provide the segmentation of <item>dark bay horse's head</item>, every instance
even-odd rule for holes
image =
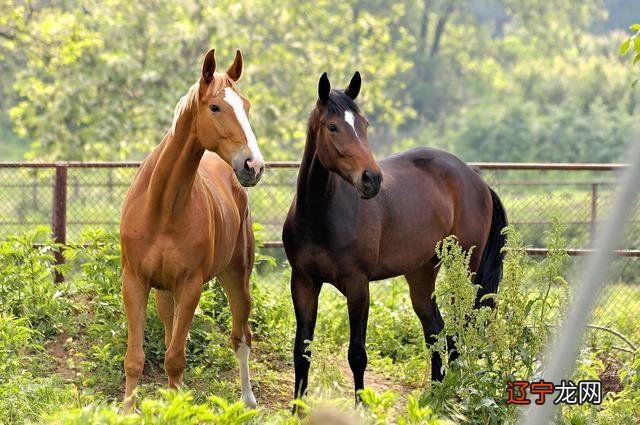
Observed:
[[[318,99],[316,107],[310,116],[310,126],[309,131],[314,132],[316,143],[316,153],[321,163],[325,168],[338,174],[344,179],[354,186],[362,198],[367,199],[374,197],[379,191],[382,180],[382,173],[368,145],[367,134],[368,120],[361,114],[357,105],[354,101],[359,94],[361,83],[360,73],[356,72],[347,87],[343,90],[332,90],[326,72],[320,77],[318,88]]]
[[[197,89],[199,99],[197,109],[196,128],[197,138],[205,149],[215,152],[226,162],[232,166],[239,181],[244,186],[254,186],[261,178],[264,168],[264,160],[247,117],[250,107],[248,99],[239,92],[236,83],[242,76],[243,62],[241,51],[237,51],[234,61],[225,73],[216,73],[215,52],[212,48],[207,54],[204,60],[201,77]]]

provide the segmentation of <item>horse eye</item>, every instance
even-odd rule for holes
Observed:
[[[213,105],[209,105],[209,109],[213,112],[219,112],[220,110],[220,108],[215,104],[211,104]]]
[[[338,129],[336,125],[334,124],[330,124],[326,127],[328,128],[330,132],[337,132]]]

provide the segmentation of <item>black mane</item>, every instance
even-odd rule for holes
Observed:
[[[342,115],[346,110],[352,111],[356,113],[360,113],[359,108],[353,99],[352,99],[341,90],[331,90],[326,105],[329,114]]]

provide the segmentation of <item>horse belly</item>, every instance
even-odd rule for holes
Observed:
[[[389,208],[386,222],[382,229],[380,240],[378,260],[374,273],[376,279],[382,279],[406,274],[420,267],[431,260],[435,254],[435,248],[437,243],[449,234],[452,225],[453,215],[452,209],[441,199],[433,193],[430,200],[426,195],[417,199],[395,199],[393,205]]]
[[[205,271],[203,266],[207,263],[207,256],[210,251],[205,248],[207,243],[199,242],[194,243],[190,249],[185,249],[185,247],[171,238],[158,238],[147,250],[140,262],[139,268],[142,275],[146,276],[152,287],[159,289],[171,290],[175,284],[190,280],[196,277],[204,278]]]

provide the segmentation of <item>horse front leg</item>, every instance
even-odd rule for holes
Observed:
[[[144,332],[146,317],[146,310],[150,287],[138,278],[125,267],[123,268],[122,281],[122,290],[124,303],[127,319],[128,330],[127,339],[127,350],[124,361],[124,366],[126,378],[123,413],[130,413],[134,410],[136,402],[134,391],[137,385],[139,379],[143,371],[145,356],[143,349]]]
[[[357,393],[364,388],[364,373],[367,366],[366,339],[366,334],[369,310],[369,282],[367,277],[363,275],[340,279],[337,286],[342,287],[347,298],[350,326],[350,341],[348,353],[348,361],[354,377],[354,385],[356,404],[361,402],[360,395]]]
[[[296,319],[296,333],[293,351],[295,374],[294,398],[302,398],[306,393],[308,382],[308,376],[310,364],[309,358],[311,353],[308,349],[306,341],[312,341],[316,322],[317,315],[318,299],[322,283],[314,281],[304,273],[297,271],[293,268],[291,278],[291,290]],[[297,410],[294,405],[294,414]]]

